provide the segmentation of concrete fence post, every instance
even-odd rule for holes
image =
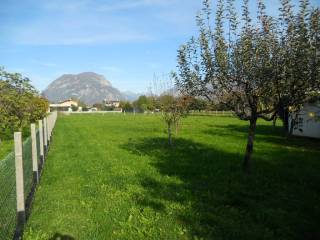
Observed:
[[[48,117],[46,117],[45,120],[46,124],[47,138],[47,145],[49,148],[50,140],[49,125]]]
[[[21,132],[15,132],[14,135],[14,139],[15,159],[16,181],[16,189],[17,211],[17,222],[16,235],[19,236],[22,234],[26,219],[25,209],[24,192],[24,188],[23,167],[23,157],[22,150],[23,152],[22,145],[22,136]]]
[[[44,119],[44,123],[45,129],[44,127],[46,142],[47,150],[48,152],[49,144],[49,138],[48,131],[49,133],[48,128],[48,121],[46,116]]]
[[[41,167],[44,161],[44,139],[43,128],[43,124],[42,120],[40,120],[38,121],[39,127],[39,131],[40,147],[40,161]]]
[[[50,134],[50,142],[52,140],[52,136],[53,122],[53,117],[52,112],[50,116],[49,117]]]
[[[52,122],[53,118],[52,120],[53,116],[51,112],[51,115],[49,117],[49,128],[50,136],[49,134],[50,138],[50,142],[51,142],[52,134],[53,124],[53,120]]]
[[[47,120],[48,135],[48,143],[49,141],[48,146],[51,140],[51,128],[50,115],[48,115]]]
[[[48,142],[47,133],[47,129],[46,118],[44,118],[43,121],[44,129],[43,127],[44,137],[44,147],[45,153],[44,153],[46,156],[48,149]]]
[[[37,183],[39,182],[38,162],[37,151],[37,147],[36,130],[36,126],[33,122],[31,125],[31,132],[32,150],[32,158],[33,174],[34,182]]]

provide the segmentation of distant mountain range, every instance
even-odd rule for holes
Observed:
[[[122,92],[116,88],[112,86],[111,82],[107,80],[104,76],[93,72],[85,72],[78,74],[65,74],[58,78],[49,85],[42,93],[42,95],[49,99],[50,102],[54,102],[56,103],[71,98],[78,99],[83,102],[89,105],[96,103],[101,103],[104,99],[109,100],[123,100],[132,101],[138,98],[139,94],[134,93],[129,91]]]

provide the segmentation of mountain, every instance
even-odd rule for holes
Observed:
[[[130,91],[126,91],[122,92],[122,99],[120,100],[131,101],[129,102],[137,100],[141,94],[142,95],[144,94],[140,93],[142,94],[132,92]]]
[[[111,83],[102,75],[97,74],[93,72],[86,72],[78,74],[65,74],[60,77],[54,81],[43,91],[42,95],[48,98],[52,102],[59,102],[67,99],[72,98],[78,99],[87,104],[91,105],[95,103],[101,103],[104,99],[111,100],[121,100],[126,98],[126,96],[120,92],[117,88],[113,87]]]

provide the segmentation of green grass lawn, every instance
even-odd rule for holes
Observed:
[[[280,127],[274,128],[268,122],[259,122],[257,132],[253,161],[253,173],[247,177],[240,171],[246,141],[247,123],[230,117],[192,116],[184,120],[179,136],[175,139],[173,148],[168,147],[164,125],[158,116],[128,115],[70,115],[72,116],[59,116],[49,154],[35,198],[32,213],[27,224],[24,239],[50,239],[54,236],[65,235],[78,239],[242,239],[320,239],[320,141],[300,138],[287,140],[283,135]]]

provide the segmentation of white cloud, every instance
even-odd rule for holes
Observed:
[[[190,12],[190,3],[184,5],[182,0],[135,0],[101,1],[97,2],[88,0],[56,0],[52,1],[46,0],[30,0],[37,4],[37,6],[44,11],[25,21],[13,26],[11,26],[9,30],[5,30],[6,35],[14,43],[25,45],[37,45],[41,46],[64,45],[96,45],[120,43],[143,43],[184,34],[185,30],[190,28],[192,18],[185,12]],[[134,9],[133,14],[125,13],[119,13],[115,10],[121,10],[124,9]],[[141,10],[135,9],[140,7],[156,7],[156,9]],[[191,5],[192,9],[196,5],[193,1]],[[137,18],[135,13],[143,13]]]
[[[47,35],[38,35],[36,30],[32,34],[28,34],[31,32],[25,33],[21,33],[18,39],[18,44],[37,45],[82,45],[105,44],[117,43],[132,42],[140,42],[151,41],[153,38],[150,36],[143,34],[137,33],[131,32],[133,33],[120,33],[122,32],[116,33],[105,34],[85,35],[76,36],[64,35],[58,35],[54,37],[51,37]],[[46,65],[49,66],[49,64]]]
[[[23,26],[13,29],[13,37],[15,41],[20,44],[33,45],[85,45],[102,44],[134,42],[146,42],[154,39],[152,36],[144,31],[137,29],[126,19],[120,18],[116,16],[103,16],[103,17],[90,14],[81,16],[79,15],[64,15],[57,19],[45,18],[41,21],[37,20],[30,22]]]

